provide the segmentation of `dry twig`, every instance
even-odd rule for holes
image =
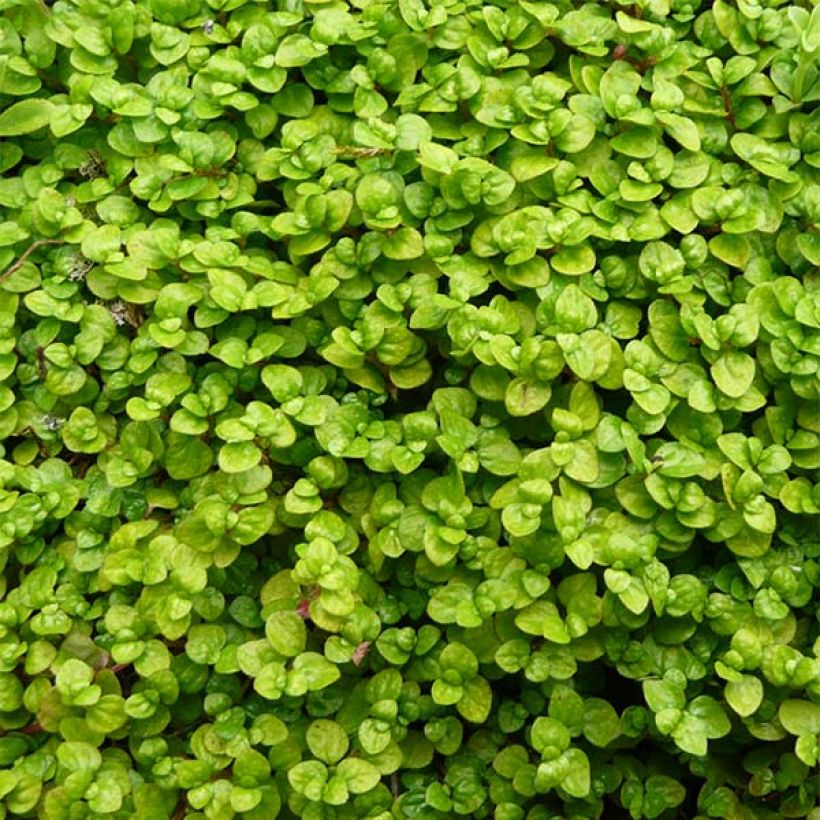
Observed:
[[[23,253],[19,259],[14,263],[4,272],[0,276],[0,282],[3,282],[19,269],[31,254],[40,247],[50,245],[59,245],[64,244],[64,240],[60,239],[38,239],[31,244]]]

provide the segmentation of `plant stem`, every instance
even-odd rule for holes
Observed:
[[[31,254],[40,247],[50,245],[60,245],[65,244],[64,240],[58,239],[38,239],[31,244],[23,253],[20,258],[7,269],[4,273],[0,274],[0,282],[3,282],[19,269]]]

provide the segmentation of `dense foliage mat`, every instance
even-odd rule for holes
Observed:
[[[820,509],[820,78],[820,9],[812,2],[369,0],[0,0],[0,567],[0,817],[83,818],[497,818],[818,818]]]

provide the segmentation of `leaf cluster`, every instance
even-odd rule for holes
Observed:
[[[817,615],[820,494],[820,6],[779,0],[491,0],[0,0],[0,817],[227,820],[493,817],[499,820],[578,818],[818,818],[820,655]]]

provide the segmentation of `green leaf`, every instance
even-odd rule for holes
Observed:
[[[661,284],[666,284],[681,276],[685,268],[685,261],[681,253],[666,242],[657,241],[648,243],[641,252],[639,260],[640,269],[644,276]]]
[[[539,635],[554,643],[563,644],[570,642],[570,637],[555,605],[548,601],[542,600],[530,605],[519,612],[515,619],[516,626],[527,634]]]
[[[439,661],[443,669],[455,669],[463,678],[472,678],[477,674],[478,668],[478,662],[474,653],[468,648],[459,642],[448,643],[442,652]]]
[[[504,399],[506,410],[513,416],[529,416],[541,410],[549,401],[552,392],[549,385],[532,382],[524,378],[519,377],[511,381],[506,388]]]
[[[579,276],[592,270],[595,266],[596,258],[593,250],[589,245],[583,244],[563,249],[555,254],[550,259],[551,267],[558,272],[566,275]]]
[[[275,60],[277,65],[287,69],[306,65],[315,58],[327,52],[327,46],[316,42],[301,34],[294,34],[286,37],[282,40],[276,52]]]
[[[375,788],[381,779],[381,772],[371,763],[364,760],[350,757],[342,761],[337,768],[338,775],[343,778],[349,791],[353,794],[363,794]]]
[[[561,782],[561,788],[573,797],[580,798],[586,797],[590,794],[591,786],[591,775],[589,759],[581,749],[571,748],[566,753],[565,758],[568,768],[568,772]]]
[[[49,124],[53,111],[53,105],[49,100],[39,99],[26,99],[10,104],[0,115],[0,136],[7,137],[23,135],[33,132]]]
[[[739,398],[745,395],[751,386],[755,375],[755,361],[748,354],[737,351],[730,351],[723,354],[711,367],[711,373],[717,387],[727,396],[731,398]]]
[[[458,161],[458,155],[451,149],[433,142],[424,142],[419,147],[419,162],[422,166],[443,174],[450,174]]]
[[[731,725],[721,705],[715,700],[708,696],[700,696],[689,702],[686,712],[697,717],[702,723],[707,737],[712,738],[722,737],[729,733]]]
[[[272,646],[278,653],[287,657],[294,657],[300,654],[304,650],[307,638],[307,631],[304,621],[296,611],[279,611],[270,615],[265,623],[265,633]]]
[[[271,700],[278,700],[283,694],[286,684],[286,675],[284,666],[280,663],[272,662],[261,666],[254,676],[254,690],[264,698]]]
[[[652,458],[658,463],[657,472],[661,475],[676,478],[683,478],[700,475],[706,467],[706,461],[700,453],[684,445],[675,443],[670,443],[660,446]]]
[[[0,712],[11,713],[19,709],[23,704],[24,688],[21,681],[15,676],[10,673],[0,673]]]
[[[551,717],[537,717],[531,727],[530,742],[535,750],[541,752],[550,749],[554,749],[560,752],[568,748],[570,743],[570,734],[566,727],[559,721]]]
[[[686,703],[684,692],[672,683],[666,680],[645,680],[642,685],[644,696],[651,709],[656,713],[668,709],[682,709]]]
[[[211,448],[199,439],[192,436],[186,436],[171,432],[168,436],[168,445],[165,456],[164,463],[169,475],[173,478],[179,480],[189,480],[206,473],[213,463],[213,454]]]
[[[404,114],[399,116],[396,122],[396,147],[401,150],[414,151],[418,149],[421,144],[429,142],[432,136],[432,129],[424,118],[415,114]]]
[[[778,717],[783,728],[791,734],[796,735],[815,735],[820,734],[820,706],[808,700],[788,699],[781,703],[778,710]]]
[[[346,731],[335,721],[321,719],[313,721],[307,729],[306,740],[308,747],[313,755],[328,764],[334,764],[343,758],[349,748],[349,743]]]
[[[701,150],[701,138],[695,122],[688,118],[666,111],[660,111],[656,115],[658,121],[662,124],[669,135],[685,149],[696,152]]]
[[[673,737],[678,747],[683,751],[699,757],[705,756],[708,748],[708,737],[703,723],[695,718],[685,714],[673,733]]]
[[[742,717],[749,717],[759,708],[763,698],[763,686],[759,679],[752,675],[743,675],[738,681],[728,681],[725,687],[724,694],[726,701],[735,712]]]
[[[488,682],[482,677],[478,676],[466,682],[463,686],[463,695],[456,705],[458,712],[467,720],[476,724],[482,724],[488,719],[492,706],[492,691]]]
[[[251,726],[249,733],[249,739],[252,744],[260,744],[268,746],[273,746],[281,744],[287,739],[288,733],[287,728],[282,720],[273,715],[267,714],[256,716]]]
[[[751,256],[752,249],[746,237],[742,235],[722,234],[712,238],[709,242],[709,250],[716,257],[727,264],[741,269],[745,268]]]
[[[421,234],[413,228],[400,228],[387,239],[383,246],[383,253],[388,258],[396,260],[408,260],[420,257],[424,251]]]
[[[318,761],[301,761],[287,771],[287,777],[288,781],[294,790],[307,795],[312,785],[317,784],[321,787],[327,780],[328,774],[326,767]]]
[[[301,654],[295,659],[293,667],[293,682],[294,688],[300,688],[299,684],[303,679],[308,691],[318,691],[328,686],[340,678],[339,668],[317,653],[313,652],[306,652]]]
[[[616,711],[607,701],[597,698],[585,699],[583,717],[583,733],[589,742],[598,747],[605,747],[621,734],[621,725],[619,717]]]
[[[219,452],[218,460],[220,468],[228,473],[240,473],[255,467],[261,459],[263,453],[251,442],[244,441],[240,442],[231,442],[223,445]]]
[[[57,759],[59,763],[71,772],[82,773],[89,776],[101,766],[102,760],[100,752],[89,743],[80,741],[67,741],[60,744],[57,748]]]
[[[686,789],[682,784],[672,778],[665,775],[650,775],[644,783],[645,793],[645,807],[647,816],[655,817],[661,814],[668,808],[675,808],[683,802],[686,796]]]

